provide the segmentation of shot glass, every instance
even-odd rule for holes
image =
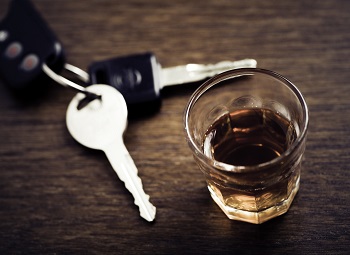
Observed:
[[[184,113],[184,123],[186,138],[195,160],[205,177],[212,198],[230,219],[259,224],[287,212],[299,188],[301,165],[302,157],[304,152],[309,118],[307,105],[303,97],[295,85],[280,74],[269,70],[254,68],[242,68],[228,71],[215,76],[200,86],[190,98]]]

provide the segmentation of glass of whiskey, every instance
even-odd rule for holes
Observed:
[[[259,224],[287,212],[299,188],[301,165],[302,158],[304,151],[309,119],[308,110],[305,100],[295,85],[283,76],[273,71],[256,68],[242,68],[228,71],[215,76],[200,86],[192,95],[185,109],[184,116],[184,124],[187,142],[200,169],[204,174],[208,188],[213,199],[230,219]]]

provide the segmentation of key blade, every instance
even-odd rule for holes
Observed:
[[[114,142],[104,149],[106,155],[113,168],[117,174],[120,180],[124,182],[125,186],[128,190],[133,196],[135,205],[139,206],[140,216],[150,222],[155,219],[156,211],[156,207],[151,204],[149,200],[150,197],[144,192],[142,183],[141,179],[137,175],[138,171],[136,166],[134,162],[126,148],[123,142],[114,141]]]
[[[232,61],[223,61],[216,64],[203,65],[201,64],[190,64],[179,66],[164,68],[161,71],[161,88],[169,86],[200,81],[218,74],[231,69],[242,68],[248,68],[246,67],[255,68],[257,65],[257,61],[253,59],[242,59],[244,60]]]

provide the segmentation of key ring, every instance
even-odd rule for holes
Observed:
[[[64,68],[69,71],[77,75],[80,80],[86,83],[90,82],[89,81],[89,74],[81,69],[77,67],[67,63],[65,63]]]
[[[96,94],[88,91],[86,88],[71,81],[67,79],[62,76],[57,74],[53,71],[44,63],[42,67],[44,73],[59,84],[65,87],[69,87],[78,91],[86,95],[86,97],[90,102],[96,99],[101,99],[101,95]],[[65,69],[75,74],[84,82],[88,82],[89,78],[88,74],[84,71],[79,68],[74,66],[70,64],[65,64]]]

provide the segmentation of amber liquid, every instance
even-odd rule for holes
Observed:
[[[236,166],[256,167],[256,171],[245,173],[225,173],[228,177],[225,182],[216,181],[221,177],[216,178],[216,173],[212,173],[213,178],[208,180],[208,187],[212,196],[229,218],[237,219],[256,223],[260,223],[287,211],[292,200],[299,187],[300,159],[266,167],[266,163],[280,156],[291,146],[297,137],[296,129],[289,120],[277,113],[268,109],[253,108],[234,111],[220,118],[210,126],[204,137],[203,150],[207,156],[221,162]]]
[[[208,156],[213,158],[218,161],[237,166],[249,166],[261,164],[269,161],[279,156],[288,149],[291,144],[295,141],[296,137],[295,129],[291,122],[282,116],[270,110],[258,108],[256,109],[248,109],[238,110],[222,117],[211,125],[205,136],[204,151]]]

